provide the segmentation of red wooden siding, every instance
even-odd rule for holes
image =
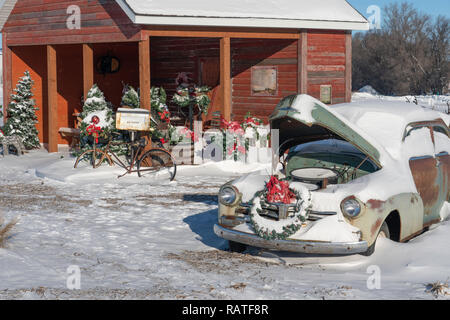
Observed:
[[[114,0],[22,0],[17,2],[7,22],[4,27],[3,32],[15,35],[8,38],[8,45],[64,44],[73,43],[84,43],[130,41],[141,40],[141,27],[133,24],[124,12]],[[80,7],[81,11],[81,29],[77,30],[72,30],[68,29],[66,23],[69,16],[66,11],[70,5],[76,5]]]
[[[39,133],[39,139],[41,143],[45,143],[48,141],[48,137],[47,133],[48,125],[46,114],[47,114],[47,85],[46,52],[46,46],[31,46],[29,47],[18,47],[13,49],[11,53],[12,72],[11,81],[12,90],[14,90],[20,77],[24,76],[24,72],[28,70],[34,83],[33,92],[37,108],[36,114],[38,118],[37,128]]]
[[[82,45],[56,45],[57,64],[58,114],[57,125],[58,129],[62,127],[74,127],[76,119],[73,113],[82,111],[83,84],[83,68]],[[34,89],[36,104],[39,109],[36,113],[39,120],[38,127],[40,142],[48,143],[47,128],[47,89],[46,46],[21,46],[12,48],[12,85],[14,89],[18,80],[26,70],[30,71],[32,78],[35,82]],[[104,93],[108,101],[112,103],[114,108],[119,107],[122,95],[123,84],[129,84],[137,88],[139,84],[139,68],[137,58],[137,43],[123,43],[119,44],[93,44],[94,56],[94,63],[100,57],[109,53],[121,60],[121,68],[118,73],[104,75],[94,72],[94,81]],[[59,135],[57,144],[66,144],[71,142]]]
[[[151,85],[154,86],[162,87],[167,91],[169,106],[173,112],[176,108],[170,105],[170,100],[176,89],[175,79],[180,72],[186,72],[194,83],[200,84],[200,61],[204,58],[219,58],[220,50],[220,46],[219,39],[215,38],[192,38],[170,37],[151,37],[150,45],[151,61]]]
[[[57,130],[62,127],[67,127],[74,128],[76,117],[72,114],[81,110],[81,99],[83,94],[82,53],[82,45],[59,45],[55,46],[57,59],[57,85],[58,97],[57,101],[58,107],[57,126]],[[58,133],[58,144],[66,144],[71,142],[65,139]]]
[[[335,31],[323,31],[309,30],[307,40],[308,52],[307,59],[308,81],[308,94],[320,99],[320,85],[332,85],[332,104],[345,102],[345,64],[346,60],[345,53],[345,32]]]
[[[182,72],[186,72],[194,82],[198,82],[199,77],[198,62],[198,58],[211,57],[219,57],[219,39],[213,38],[203,38],[151,37],[151,69],[152,85],[162,86],[169,91],[174,91],[176,87],[175,82],[178,73]]]
[[[112,103],[114,109],[118,108],[120,105],[124,83],[133,86],[136,90],[139,86],[139,65],[138,42],[134,43],[93,44],[94,58],[94,67],[100,57],[109,54],[118,58],[120,62],[120,68],[117,73],[104,75],[100,74],[96,71],[94,71],[94,83],[96,83],[103,92],[107,100]],[[82,88],[83,84],[81,79],[78,85]]]
[[[298,51],[297,40],[240,39],[232,39],[231,43],[232,59],[232,112],[234,119],[239,121],[243,119],[247,112],[262,118],[266,121],[281,98],[297,92],[298,63],[297,61]],[[252,96],[251,89],[251,68],[254,66],[277,66],[278,91],[276,96]]]

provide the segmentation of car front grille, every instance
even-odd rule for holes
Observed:
[[[307,220],[311,221],[315,221],[319,220],[328,216],[336,215],[338,212],[330,211],[314,211],[312,210],[308,212]],[[271,219],[279,220],[278,207],[269,205],[262,206],[262,211],[261,215]],[[250,214],[251,204],[247,203],[241,203],[239,207],[235,210],[237,214],[246,216]],[[292,215],[294,209],[290,208],[288,212]]]

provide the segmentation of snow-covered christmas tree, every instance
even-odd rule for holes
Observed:
[[[33,98],[32,89],[34,82],[31,78],[30,74],[27,70],[22,78],[20,78],[15,90],[15,93],[11,95],[11,102],[8,107],[7,112],[7,121],[4,127],[5,135],[14,135],[20,137],[24,145],[27,149],[40,148],[40,142],[38,136],[38,131],[36,127],[37,119],[35,111],[38,109]]]
[[[135,89],[131,86],[127,85],[124,89],[124,94],[122,98],[121,105],[125,107],[135,108],[139,108],[140,106],[140,100],[139,95]]]
[[[106,100],[102,91],[95,84],[89,91],[83,106],[83,110],[80,116],[82,120],[80,127],[80,134],[81,148],[82,150],[89,149],[92,144],[92,139],[88,139],[92,134],[92,130],[93,126],[100,129],[95,131],[99,131],[99,138],[107,139],[111,132],[115,130],[113,119],[113,112]]]

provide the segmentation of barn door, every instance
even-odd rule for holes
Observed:
[[[202,119],[205,121],[211,120],[212,114],[216,111],[220,111],[221,105],[219,92],[220,92],[220,57],[205,57],[203,58],[199,58],[199,79],[198,83],[212,88],[211,92],[208,94],[211,100],[211,104],[208,111],[208,115]]]

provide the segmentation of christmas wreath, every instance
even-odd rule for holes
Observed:
[[[276,176],[272,176],[264,189],[256,194],[250,212],[250,220],[253,226],[255,233],[266,240],[285,240],[289,237],[297,232],[301,227],[302,223],[306,221],[307,213],[311,206],[311,195],[309,189],[300,185],[294,189],[290,188],[287,180],[279,180]],[[285,219],[282,219],[277,221],[268,219],[261,216],[263,206],[271,205],[288,205],[294,207],[294,215],[289,216]]]

